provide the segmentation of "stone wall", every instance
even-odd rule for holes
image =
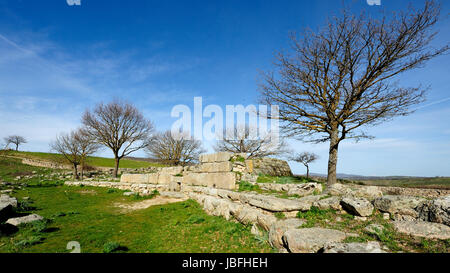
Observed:
[[[248,160],[245,154],[234,154],[226,152],[211,154],[204,154],[199,157],[200,164],[193,166],[160,168],[157,172],[149,174],[123,174],[121,178],[121,182],[128,183],[137,183],[167,185],[174,184],[179,185],[204,186],[213,188],[233,190],[237,187],[236,183],[241,180],[251,182],[255,182],[258,174],[263,174],[281,176],[287,176],[292,175],[289,165],[286,161],[268,158]]]
[[[73,166],[72,165],[59,163],[52,161],[34,159],[26,158],[19,158],[22,159],[22,164],[38,167],[54,169],[72,170]],[[130,168],[119,168],[119,174],[122,173],[145,173],[158,171],[159,168],[154,167],[151,167],[147,168],[134,169]],[[89,168],[94,170],[97,171],[108,173],[112,173],[114,169],[109,167],[95,167],[89,166]]]

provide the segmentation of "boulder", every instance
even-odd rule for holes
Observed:
[[[417,219],[419,215],[416,209],[419,206],[424,203],[426,199],[418,197],[410,196],[403,196],[387,195],[380,198],[374,200],[374,207],[382,212],[386,212],[391,214],[395,216],[397,214],[410,216],[414,219]]]
[[[357,188],[352,192],[352,196],[366,198],[370,200],[374,200],[375,199],[383,196],[383,192],[378,188],[380,187],[372,186],[361,186]]]
[[[447,240],[450,239],[450,227],[442,224],[436,223],[427,222],[419,221],[394,221],[394,227],[398,232],[412,236],[433,239]]]
[[[367,200],[363,198],[350,197],[346,197],[341,200],[341,205],[345,210],[353,215],[358,216],[364,217],[371,216],[373,212],[374,206]]]
[[[269,234],[269,243],[270,243],[272,247],[279,249],[283,248],[283,237],[284,233],[288,230],[295,229],[299,228],[306,223],[306,220],[293,218],[291,219],[281,220],[276,222],[270,227]]]
[[[278,212],[301,211],[306,211],[310,209],[312,203],[303,202],[299,200],[295,200],[279,198],[263,195],[249,195],[249,194],[244,197],[245,202],[253,206],[267,210],[273,212]]]
[[[372,235],[378,237],[380,236],[380,233],[382,233],[384,229],[384,227],[382,225],[378,224],[370,224],[364,228],[364,230],[367,234]]]
[[[0,196],[0,203],[4,203],[9,204],[13,207],[16,208],[18,203],[17,204],[17,199],[13,197],[8,196],[10,195],[3,194],[1,195]]]
[[[342,184],[337,183],[332,185],[327,188],[328,193],[334,196],[349,195],[351,194],[352,190],[348,187],[347,186]]]
[[[341,203],[340,205],[341,199],[341,198],[337,196],[333,196],[328,198],[322,199],[318,201],[313,202],[312,206],[316,207],[322,210],[326,210],[330,209],[337,210],[341,210],[342,208]]]
[[[444,224],[450,227],[450,194],[424,203],[417,208],[419,215],[419,220],[427,221]]]
[[[258,214],[257,221],[258,226],[262,228],[262,229],[266,231],[270,231],[271,226],[277,222],[277,218],[272,214]]]
[[[337,196],[349,196],[365,198],[372,200],[383,196],[383,193],[378,187],[374,186],[350,186],[337,183],[333,185],[328,188],[328,192],[332,195]]]
[[[30,215],[21,217],[13,218],[8,219],[6,223],[9,224],[16,226],[18,226],[22,224],[31,223],[29,222],[39,221],[44,219],[43,217],[36,214],[32,214]]]
[[[324,247],[323,252],[326,253],[386,253],[386,251],[382,250],[380,244],[377,242],[368,242],[366,243],[334,243],[328,244]]]
[[[321,228],[313,227],[315,228],[291,229],[285,232],[283,236],[283,241],[290,253],[316,253],[326,245],[332,243],[336,243],[340,242],[346,238],[347,234],[341,231],[330,229]]]
[[[244,206],[241,210],[236,211],[234,215],[233,215],[240,223],[244,224],[244,225],[257,223],[258,216],[262,213],[257,209],[253,208],[252,208],[248,206]]]

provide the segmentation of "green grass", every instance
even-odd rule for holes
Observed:
[[[25,182],[30,186],[54,185],[63,183],[63,181],[56,178],[58,176],[59,170],[54,170],[36,167],[22,164],[20,159],[0,157],[0,177],[4,180],[12,181],[18,176],[23,177],[29,175],[34,175],[35,177],[28,179],[24,179],[20,182]],[[44,175],[54,174],[54,178],[50,180],[51,179],[43,179]]]
[[[296,184],[303,183],[314,182],[314,180],[303,177],[291,176],[293,177],[280,177],[265,175],[259,175],[257,179],[257,183],[268,183],[287,184]]]
[[[10,156],[12,156],[33,159],[51,161],[60,163],[64,163],[64,159],[62,155],[58,154],[51,153],[33,152],[23,152],[9,151],[6,153]],[[119,164],[119,168],[138,168],[157,167],[161,167],[166,166],[162,164],[142,161],[122,159]],[[87,162],[88,166],[99,167],[104,167],[113,168],[115,164],[114,158],[92,157],[88,157]]]
[[[104,188],[80,187],[56,186],[52,187],[32,187],[17,191],[14,195],[20,200],[26,196],[31,198],[35,210],[30,211],[51,220],[46,227],[25,226],[13,235],[0,237],[0,252],[37,252],[41,253],[70,252],[66,248],[67,242],[76,241],[80,243],[82,252],[89,252],[100,253],[109,250],[114,251],[118,248],[112,248],[112,243],[117,243],[120,247],[120,252],[145,253],[158,252],[196,252],[200,253],[217,252],[233,253],[238,252],[269,252],[273,250],[266,244],[262,246],[250,232],[249,228],[240,224],[227,221],[223,218],[207,215],[195,201],[189,200],[184,202],[152,207],[123,214],[113,205],[117,203],[132,203],[141,201],[125,197],[119,192],[109,192]]]

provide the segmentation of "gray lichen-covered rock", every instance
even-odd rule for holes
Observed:
[[[3,194],[1,195],[0,196],[0,203],[9,204],[13,207],[16,208],[18,203],[17,204],[17,199],[13,197],[8,196],[10,195]]]
[[[450,194],[424,203],[417,208],[419,215],[420,220],[433,222],[440,223],[450,226]]]
[[[323,252],[326,253],[387,253],[387,252],[383,250],[378,242],[369,242],[365,243],[334,243],[328,244],[324,247]]]
[[[269,243],[275,248],[279,249],[283,248],[283,236],[286,231],[291,229],[295,229],[299,228],[307,222],[303,219],[299,219],[293,218],[291,219],[281,220],[276,222],[270,227],[269,234]]]
[[[320,228],[314,228],[292,229],[285,232],[283,236],[283,241],[290,253],[314,253],[318,251],[323,248],[327,244],[340,242],[347,237],[346,233],[337,230]]]
[[[332,195],[337,196],[350,196],[364,198],[371,200],[384,196],[382,192],[378,187],[374,186],[358,186],[352,185],[354,186],[345,185],[337,183],[333,185],[328,188],[328,192]]]
[[[436,223],[427,222],[419,221],[398,221],[394,222],[394,227],[398,232],[412,236],[425,238],[432,239],[437,239],[446,240],[450,239],[450,227],[442,224]]]
[[[374,207],[369,201],[363,198],[350,197],[346,197],[341,200],[341,205],[345,210],[353,215],[364,217],[372,215]]]
[[[30,223],[30,222],[39,221],[45,219],[41,216],[36,214],[32,214],[30,215],[21,217],[13,218],[7,219],[9,220],[5,223],[10,224],[16,226],[23,224]]]
[[[311,205],[322,210],[332,209],[335,210],[341,210],[342,208],[341,203],[340,205],[341,199],[342,198],[337,196],[334,196],[327,198],[316,201]]]
[[[423,204],[427,200],[419,197],[409,196],[401,196],[387,195],[380,198],[374,200],[374,207],[382,212],[387,212],[393,215],[399,214],[414,217],[412,218],[417,219],[419,215],[416,208]]]
[[[311,204],[307,202],[303,202],[302,199],[297,200],[293,200],[273,197],[272,196],[258,195],[251,195],[249,194],[244,197],[241,197],[241,201],[243,201],[253,206],[266,210],[274,212],[304,211],[309,210],[311,206]]]

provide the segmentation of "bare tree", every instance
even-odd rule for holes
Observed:
[[[66,161],[67,161],[72,165],[73,169],[73,175],[74,179],[78,180],[79,178],[78,171],[78,167],[81,163],[82,159],[81,150],[76,136],[76,132],[72,131],[71,133],[67,134],[62,134],[56,137],[56,140],[50,144],[52,150],[60,154],[62,154]]]
[[[66,134],[62,134],[59,136],[57,136],[55,141],[51,143],[51,148],[58,153],[63,155],[64,159],[68,162],[73,166],[73,173],[74,179],[79,179],[78,170],[78,166],[82,165],[81,166],[81,177],[83,177],[83,169],[87,156],[88,156],[94,153],[98,150],[99,146],[97,143],[93,142],[93,138],[89,135],[88,135],[84,129],[79,129]]]
[[[224,139],[218,141],[213,148],[217,152],[221,152],[244,153],[248,155],[248,158],[260,158],[270,156],[280,155],[287,152],[287,146],[283,139],[275,140],[271,134],[269,133],[265,135],[257,136],[252,136],[252,128],[246,125],[244,126],[236,126],[230,131],[224,130]]]
[[[308,179],[309,177],[309,164],[312,163],[318,159],[318,157],[316,154],[308,152],[302,152],[302,153],[294,155],[295,156],[290,157],[290,160],[303,164],[307,169],[307,173],[306,175]]]
[[[429,45],[437,33],[432,30],[439,18],[440,8],[434,1],[427,1],[423,9],[416,10],[411,6],[407,11],[377,19],[365,15],[355,16],[344,11],[342,16],[330,19],[326,27],[316,32],[308,30],[299,38],[295,34],[291,36],[292,54],[279,52],[276,63],[277,73],[266,73],[264,82],[261,86],[262,101],[270,105],[279,105],[279,115],[285,134],[305,141],[320,142],[329,142],[328,185],[336,184],[336,169],[338,157],[338,148],[341,141],[348,138],[358,139],[368,137],[360,128],[366,125],[375,125],[396,117],[411,114],[411,106],[423,101],[425,89],[421,87],[401,87],[393,80],[402,73],[422,66],[429,60],[448,51],[448,45],[435,49]]]
[[[26,143],[27,143],[27,141],[24,137],[17,135],[14,135],[6,137],[5,136],[4,140],[7,147],[9,144],[14,144],[16,147],[16,151],[18,151],[19,145]]]
[[[97,105],[92,111],[87,110],[83,116],[82,121],[85,126],[88,133],[96,139],[96,142],[100,143],[111,149],[114,155],[115,161],[115,166],[113,175],[117,177],[120,160],[124,157],[130,154],[146,147],[146,141],[153,131],[153,125],[149,120],[145,119],[141,112],[134,106],[128,103],[115,101],[106,105],[102,104]]]
[[[81,157],[80,168],[81,166],[81,178],[82,180],[84,176],[84,172],[86,165],[87,157],[95,153],[101,148],[101,144],[94,142],[97,140],[84,128],[80,128],[76,133],[75,138],[79,145],[79,146]]]
[[[207,151],[202,147],[202,143],[200,141],[192,139],[187,135],[173,136],[169,130],[163,133],[159,133],[154,136],[149,140],[148,145],[146,149],[150,156],[160,160],[164,163],[174,165],[179,165],[183,166],[189,163],[196,162],[198,159],[200,154],[204,153]]]

